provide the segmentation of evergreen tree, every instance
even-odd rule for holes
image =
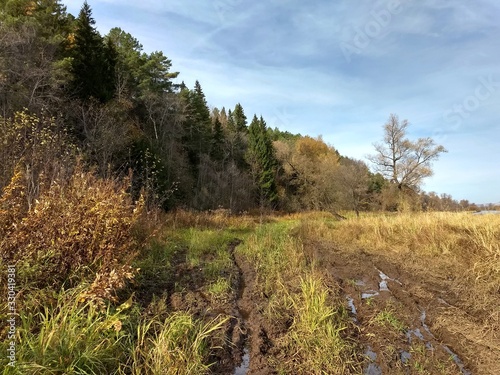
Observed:
[[[85,100],[92,97],[101,101],[105,102],[111,99],[114,93],[115,80],[114,67],[116,60],[116,52],[110,44],[104,44],[103,39],[94,27],[95,21],[92,17],[92,12],[90,7],[85,0],[76,22],[75,41],[75,45],[73,49],[73,59],[71,71],[73,75],[73,80],[71,86],[72,93],[78,97]]]
[[[224,159],[224,145],[225,139],[221,123],[218,118],[215,118],[213,122],[212,130],[210,154],[211,158],[215,161],[220,162]]]
[[[202,89],[200,84],[197,80],[193,90],[189,90],[185,88],[181,90],[180,95],[186,107],[186,119],[184,125],[184,134],[183,141],[193,173],[193,177],[197,177],[198,173],[198,169],[202,154],[208,154],[210,150],[211,128],[210,112]]]
[[[21,0],[0,1],[0,110],[3,115],[10,115],[17,110],[24,108],[38,112],[43,107],[48,108],[52,111],[57,112],[56,104],[61,101],[63,94],[62,86],[67,82],[67,68],[62,60],[66,55],[65,47],[67,46],[71,19],[66,12],[66,8],[57,0],[41,0],[37,1]]]
[[[247,159],[251,168],[253,177],[258,189],[258,197],[260,205],[276,205],[278,198],[276,179],[278,164],[272,142],[267,131],[267,127],[262,115],[259,120],[255,114],[248,129],[249,133],[248,144]]]
[[[248,131],[247,126],[247,117],[245,116],[243,108],[239,102],[235,107],[233,112],[231,113],[232,121],[231,123],[232,129],[229,129],[237,132],[241,132],[245,133]]]

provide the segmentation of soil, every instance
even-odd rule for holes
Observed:
[[[500,374],[500,348],[476,338],[474,330],[481,330],[481,321],[472,316],[454,287],[454,280],[408,269],[400,260],[391,259],[391,255],[370,254],[361,250],[353,251],[322,243],[306,243],[305,247],[313,259],[331,278],[336,285],[340,285],[352,323],[348,336],[357,341],[364,352],[364,374],[490,374]],[[211,368],[212,374],[257,375],[277,374],[272,364],[281,357],[274,343],[288,329],[286,325],[272,324],[265,318],[263,312],[268,298],[257,293],[255,268],[234,250],[240,242],[237,238],[229,244],[228,251],[232,254],[233,266],[226,272],[232,283],[232,291],[230,297],[224,301],[217,301],[203,293],[203,281],[201,273],[189,268],[181,262],[176,265],[176,276],[182,286],[181,291],[171,290],[168,299],[173,310],[187,310],[204,319],[222,315],[229,317],[221,337],[214,338],[211,344],[214,349],[210,361],[215,363]],[[498,338],[498,332],[494,332],[492,337]],[[381,319],[383,312],[388,319]]]

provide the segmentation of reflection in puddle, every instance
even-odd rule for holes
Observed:
[[[361,298],[364,299],[371,298],[375,296],[379,295],[379,292],[375,291],[367,291],[369,292],[365,292],[361,294]]]
[[[405,351],[401,351],[400,356],[400,358],[402,363],[405,364],[411,359],[411,355],[410,353]]]
[[[458,367],[463,375],[473,375],[470,371],[466,369],[464,364],[461,360],[456,353],[453,352],[450,348],[443,344],[440,346],[449,354],[451,358]],[[412,334],[414,335],[422,341],[424,341],[427,349],[432,350],[433,348],[431,343],[425,339],[419,328],[413,330],[409,330],[406,334],[410,345],[412,341]],[[420,318],[422,327],[425,331],[432,339],[436,339],[428,326],[425,321],[426,319],[426,311],[422,309]],[[403,352],[401,355],[401,359],[404,364],[403,357]]]
[[[429,328],[425,322],[426,316],[426,311],[424,310],[422,310],[421,316],[421,320],[422,326],[427,333],[433,338],[435,338],[435,337],[431,332]]]
[[[365,352],[365,356],[369,358],[371,361],[375,361],[377,357],[377,354],[370,348],[372,347],[368,347],[366,351]]]
[[[421,332],[419,328],[418,328],[414,330],[408,330],[406,334],[407,337],[410,344],[412,343],[412,334],[416,336],[418,338],[423,341],[425,340],[424,337]]]
[[[452,359],[459,368],[462,374],[465,375],[472,375],[472,373],[468,370],[466,369],[464,364],[456,354],[445,345],[443,345],[443,349],[448,353],[449,353]]]
[[[365,375],[382,375],[382,372],[379,366],[373,363],[369,364],[365,371]]]
[[[380,368],[377,364],[373,363],[376,359],[377,358],[377,354],[372,350],[370,346],[366,349],[365,354],[365,356],[372,362],[367,367],[364,372],[365,375],[381,375],[382,373],[381,369]]]
[[[358,286],[364,286],[367,284],[362,280],[356,280],[355,285]]]
[[[381,279],[380,283],[379,284],[379,290],[382,291],[389,291],[388,285],[387,284],[387,280],[390,280],[390,278],[381,271],[379,269],[379,275]]]
[[[356,324],[358,322],[357,317],[356,319],[357,313],[356,307],[355,307],[353,298],[349,296],[347,296],[348,305],[351,311],[351,313],[353,316],[353,320]]]
[[[248,348],[245,347],[243,352],[242,361],[241,365],[236,368],[233,374],[234,375],[246,375],[248,371],[250,362],[250,356]]]

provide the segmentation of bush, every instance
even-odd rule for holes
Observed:
[[[18,171],[0,199],[0,233],[3,238],[0,244],[1,261],[5,264],[16,264],[19,284],[23,288],[31,287],[38,288],[50,286],[57,290],[65,282],[69,288],[84,280],[94,280],[91,290],[97,298],[112,298],[113,291],[123,286],[126,279],[134,276],[130,264],[135,254],[136,246],[131,230],[139,215],[140,207],[134,208],[130,198],[126,191],[126,184],[97,178],[92,173],[83,171],[81,167],[77,167],[74,173],[67,183],[56,181],[42,193],[31,209],[26,214],[19,206],[25,193],[22,172]]]

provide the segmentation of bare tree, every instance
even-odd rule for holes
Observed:
[[[397,186],[400,192],[406,189],[417,190],[424,178],[432,176],[433,172],[432,167],[432,162],[438,159],[440,154],[447,151],[444,147],[435,143],[433,139],[429,138],[420,138],[416,141],[411,141],[406,138],[407,129],[409,125],[408,120],[404,120],[400,122],[397,115],[391,114],[388,121],[384,126],[384,137],[383,142],[374,144],[376,153],[367,158],[375,165],[375,169]]]

